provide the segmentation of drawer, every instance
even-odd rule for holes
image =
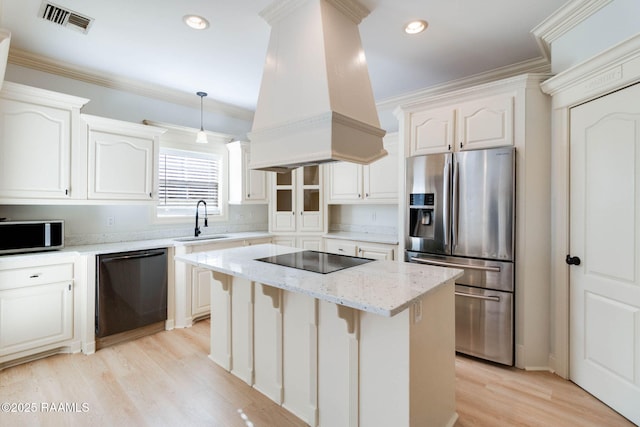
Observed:
[[[73,279],[73,263],[49,265],[14,269],[0,270],[0,290],[3,290],[27,286],[53,283],[71,280]]]
[[[339,254],[343,255],[356,256],[357,254],[357,245],[354,243],[337,240],[331,239],[325,239],[325,251],[327,252]]]

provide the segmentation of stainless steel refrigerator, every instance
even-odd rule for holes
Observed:
[[[510,147],[411,157],[407,159],[406,261],[459,268],[466,272],[456,282],[455,290],[456,332],[456,351],[506,365],[514,365],[514,292],[515,272],[514,268],[515,192],[515,149]]]

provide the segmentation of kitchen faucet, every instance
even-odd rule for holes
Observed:
[[[199,200],[197,203],[196,209],[195,220],[195,237],[198,237],[201,233],[198,220],[199,216],[198,210],[201,203],[204,204],[205,209],[204,226],[204,227],[208,227],[207,208],[206,202],[203,200]]]

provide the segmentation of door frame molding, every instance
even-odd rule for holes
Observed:
[[[569,362],[569,311],[570,307],[569,292],[569,267],[565,262],[565,255],[570,253],[569,242],[569,213],[570,120],[570,109],[576,106],[638,82],[640,82],[640,34],[638,34],[549,79],[541,84],[542,91],[552,96],[552,112],[551,181],[553,185],[551,189],[551,284],[550,318],[551,336],[549,362],[550,368],[563,378],[569,378],[570,369]]]

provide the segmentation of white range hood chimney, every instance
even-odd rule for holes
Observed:
[[[379,122],[357,24],[369,14],[369,10],[355,0],[280,0],[265,9],[260,14],[272,27],[259,96],[252,129],[248,136],[251,141],[251,168],[281,172],[301,166],[336,161],[345,161],[363,164],[368,164],[386,155],[382,142],[385,131],[379,128]]]
[[[1,89],[4,79],[8,58],[9,49],[11,34],[8,30],[2,29],[0,27],[0,89]]]

